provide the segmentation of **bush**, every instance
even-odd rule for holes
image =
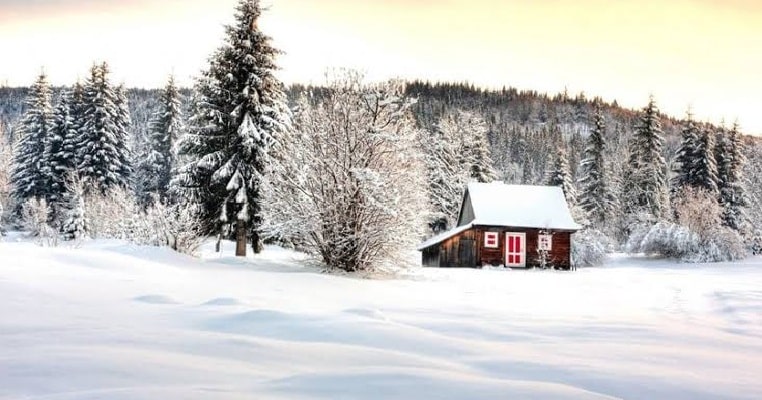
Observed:
[[[185,212],[180,206],[169,207],[156,200],[144,213],[140,211],[134,195],[126,189],[116,188],[104,194],[96,193],[85,195],[80,183],[74,178],[70,183],[68,209],[63,227],[64,237],[69,240],[80,240],[88,236],[94,239],[119,239],[142,245],[169,247],[178,252],[194,255],[205,239],[201,234],[199,221],[191,213]]]
[[[600,231],[593,229],[585,229],[572,235],[571,258],[571,263],[574,268],[594,266],[601,265],[605,259],[608,252],[613,245],[609,237]]]
[[[758,229],[751,234],[749,236],[747,240],[747,248],[750,253],[754,255],[762,255],[762,230]]]
[[[700,234],[693,232],[687,228],[674,223],[662,222],[656,224],[645,230],[641,229],[635,230],[627,245],[627,251],[631,253],[641,253],[664,256],[686,262],[712,262],[731,261],[744,258],[746,254],[742,238],[734,231],[724,227],[716,226]]]
[[[205,239],[201,231],[200,221],[191,213],[179,206],[168,207],[157,200],[151,206],[134,221],[132,230],[130,234],[130,240],[138,244],[156,246],[166,246],[184,254],[195,255]]]
[[[58,238],[57,230],[50,226],[48,222],[50,215],[50,208],[45,199],[29,199],[22,205],[21,212],[21,222],[24,230],[26,230],[30,236],[36,237],[39,244],[51,246],[57,246]]]

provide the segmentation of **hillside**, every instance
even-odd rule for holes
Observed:
[[[547,94],[510,88],[495,91],[485,90],[466,84],[434,83],[416,81],[407,84],[407,94],[418,99],[413,112],[419,125],[432,132],[442,115],[457,109],[471,110],[483,116],[489,127],[488,136],[493,163],[500,179],[509,183],[544,184],[546,171],[558,146],[566,147],[572,172],[575,176],[586,144],[585,139],[591,127],[591,118],[595,100],[582,94],[570,95],[565,93],[552,96]],[[611,104],[601,102],[607,127],[608,161],[615,177],[624,176],[628,141],[637,123],[638,110],[624,108],[615,103]],[[762,181],[758,177],[762,171],[762,139],[746,135],[746,171],[750,215],[754,226],[762,226]],[[150,118],[156,107],[159,90],[129,89],[128,94],[132,122],[133,146],[138,149],[146,136]],[[23,102],[28,89],[0,87],[0,135],[12,140],[12,127],[24,111]],[[681,119],[674,116],[661,115],[665,139],[664,157],[671,166],[680,141]],[[324,88],[292,84],[286,91],[292,103],[306,92],[318,97]],[[187,101],[191,90],[185,89],[183,93]]]
[[[301,255],[270,246],[261,256],[242,261],[209,253],[200,261],[164,249],[139,247],[112,241],[92,241],[79,248],[40,248],[13,235],[0,245],[0,360],[0,398],[111,399],[181,398],[186,399],[325,399],[348,398],[383,399],[483,399],[508,398],[572,399],[651,398],[690,399],[754,399],[762,396],[759,373],[762,369],[762,303],[756,283],[762,279],[762,258],[752,258],[743,263],[689,267],[657,260],[616,256],[604,267],[568,273],[540,271],[415,269],[384,279],[367,280],[348,276],[327,275],[305,266]]]

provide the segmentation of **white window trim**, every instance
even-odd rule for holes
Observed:
[[[552,251],[552,239],[553,235],[549,234],[542,234],[538,235],[538,250],[545,251]],[[543,238],[547,238],[547,246],[542,246],[543,240]]]
[[[499,248],[499,232],[485,232],[484,241],[484,247],[487,248]],[[490,236],[494,236],[494,245],[489,245],[488,243],[488,239]]]

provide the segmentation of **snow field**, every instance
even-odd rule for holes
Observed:
[[[0,242],[0,399],[252,399],[384,399],[388,398],[455,399],[531,398],[542,399],[659,398],[677,399],[758,398],[762,397],[762,258],[726,265],[684,265],[649,259],[615,256],[606,267],[572,272],[414,269],[376,280],[322,274],[305,264],[300,254],[269,247],[264,254],[243,261],[206,252],[202,261],[161,249],[133,246],[114,241],[92,241],[79,249],[38,247],[30,243]]]

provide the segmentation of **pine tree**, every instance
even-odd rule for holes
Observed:
[[[78,169],[86,185],[103,193],[114,187],[128,187],[131,169],[129,163],[129,151],[127,139],[128,135],[129,115],[126,98],[122,89],[114,89],[108,79],[109,68],[105,63],[91,67],[91,75],[84,87],[83,104],[83,119],[81,127],[79,145],[79,156],[80,162]]]
[[[44,157],[46,163],[44,170],[47,179],[48,195],[47,200],[56,212],[64,198],[66,191],[66,179],[75,169],[76,142],[78,138],[78,132],[73,120],[71,111],[72,105],[71,92],[64,91],[54,112],[50,131],[46,145]]]
[[[73,127],[76,132],[76,136],[72,140],[64,144],[66,151],[72,154],[71,164],[76,171],[82,163],[82,153],[79,147],[80,138],[85,135],[85,89],[83,84],[78,80],[72,88],[70,102],[70,111]]]
[[[574,186],[569,164],[565,150],[560,146],[557,151],[556,156],[551,169],[549,170],[547,175],[546,184],[550,186],[558,186],[563,190],[566,200],[570,207],[576,206],[576,190]]]
[[[174,147],[183,131],[183,127],[180,94],[172,76],[160,96],[159,108],[154,115],[150,123],[149,150],[147,155],[140,165],[140,178],[143,182],[141,187],[146,194],[157,196],[160,201],[165,202],[168,195],[170,179],[177,160]]]
[[[672,180],[672,185],[676,192],[685,187],[693,186],[695,182],[695,175],[694,177],[695,168],[694,163],[697,157],[697,150],[699,138],[699,129],[694,120],[692,114],[688,111],[687,119],[681,131],[681,143],[676,153],[675,162],[674,176]]]
[[[668,214],[667,165],[662,153],[664,144],[663,134],[658,109],[652,96],[647,106],[643,109],[641,117],[629,146],[629,157],[623,185],[625,211],[628,216],[642,222],[652,223],[665,218]]]
[[[193,160],[178,173],[175,185],[193,208],[197,209],[208,233],[217,233],[234,223],[237,243],[236,255],[245,256],[247,235],[250,239],[255,252],[261,251],[260,227],[261,189],[270,151],[290,124],[290,114],[287,107],[283,86],[274,75],[276,69],[275,58],[279,51],[272,47],[270,38],[261,32],[257,24],[261,13],[259,0],[240,0],[233,25],[227,27],[225,43],[211,58],[210,65],[196,85],[198,114],[190,119],[194,125],[180,145],[181,152]]]
[[[675,192],[688,187],[702,189],[716,195],[718,191],[717,182],[717,168],[715,160],[715,142],[713,132],[706,126],[699,126],[694,122],[690,113],[682,131],[682,141],[675,158],[675,175],[672,180],[672,185]]]
[[[445,132],[439,129],[432,133],[423,131],[422,145],[424,152],[428,181],[429,204],[432,214],[428,224],[433,233],[439,233],[451,228],[457,223],[458,208],[466,185],[470,179],[470,170],[464,168],[460,165],[457,149],[454,142],[445,136]]]
[[[490,155],[489,144],[487,139],[488,127],[484,119],[471,112],[458,111],[457,117],[459,126],[463,131],[463,142],[462,155],[465,156],[465,162],[470,164],[470,177],[478,182],[485,183],[494,181],[496,177],[496,173],[494,169],[492,160]]]
[[[606,125],[600,106],[596,105],[593,117],[593,128],[588,139],[587,146],[584,151],[584,157],[580,164],[581,174],[580,184],[579,205],[587,214],[593,224],[601,229],[606,222],[611,223],[610,219],[617,208],[616,201],[609,179],[610,174],[608,170],[604,156],[607,150],[605,139]]]
[[[703,127],[700,132],[698,138],[695,156],[692,186],[706,191],[715,196],[718,194],[718,172],[715,157],[715,134],[707,127]]]
[[[13,195],[19,205],[23,204],[29,199],[44,199],[48,193],[46,176],[43,171],[45,165],[44,152],[52,121],[52,109],[50,100],[51,94],[46,75],[42,73],[32,87],[26,103],[27,109],[18,127],[19,141],[14,149],[13,170],[11,174],[11,181],[13,185]]]
[[[89,225],[86,214],[85,205],[85,193],[81,180],[75,175],[70,175],[66,181],[66,211],[61,226],[61,230],[66,240],[80,240],[88,236]]]
[[[747,218],[744,209],[747,203],[746,195],[743,180],[743,171],[745,160],[741,135],[737,123],[728,131],[722,130],[718,136],[715,154],[717,159],[719,198],[719,202],[723,209],[722,216],[723,224],[728,227],[737,231],[743,231],[745,227]]]

